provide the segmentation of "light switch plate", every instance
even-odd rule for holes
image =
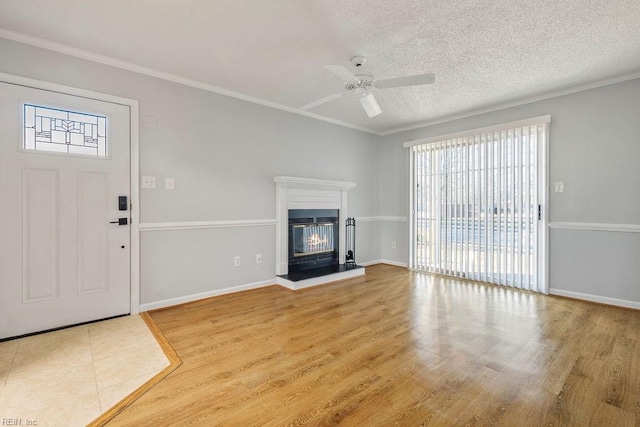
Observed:
[[[166,177],[165,180],[165,188],[168,190],[173,190],[175,187],[174,182],[174,178],[172,177]]]
[[[156,187],[156,177],[154,176],[142,176],[141,179],[141,187],[147,189],[155,189]]]
[[[564,191],[564,183],[562,182],[555,182],[555,192],[560,193]]]

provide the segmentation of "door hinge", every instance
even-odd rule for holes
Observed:
[[[538,220],[541,220],[541,206],[539,203],[538,208]]]

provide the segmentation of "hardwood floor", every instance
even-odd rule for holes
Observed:
[[[416,273],[397,267],[380,265],[368,267],[365,277],[294,292],[276,286],[208,299],[150,313],[184,363],[116,417],[108,425],[227,425],[231,426],[320,425],[439,425],[445,426],[497,424],[509,426],[640,426],[640,312]]]

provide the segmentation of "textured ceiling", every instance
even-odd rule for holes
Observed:
[[[355,97],[345,96],[309,110],[318,115],[385,134],[390,131],[640,71],[640,0],[401,0],[0,0],[0,28],[73,47],[295,109],[343,89],[342,82],[323,67],[327,64],[343,65],[354,71],[349,61],[356,54],[368,58],[363,69],[381,79],[432,71],[436,76],[435,85],[379,90],[374,93],[384,113],[369,119]]]

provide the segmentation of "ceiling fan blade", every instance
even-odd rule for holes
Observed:
[[[381,89],[411,86],[416,85],[431,84],[435,82],[435,77],[433,73],[428,73],[424,74],[420,74],[411,76],[400,77],[380,80],[375,81],[375,86]]]
[[[356,76],[343,66],[339,65],[326,65],[325,68],[341,79],[346,82],[359,84],[360,80]]]
[[[340,92],[342,93],[333,94],[326,97],[324,97],[315,101],[300,107],[301,110],[308,110],[325,103],[342,96],[346,93],[344,92]]]
[[[374,117],[381,114],[382,110],[373,96],[369,91],[359,99],[365,111],[370,118]]]

